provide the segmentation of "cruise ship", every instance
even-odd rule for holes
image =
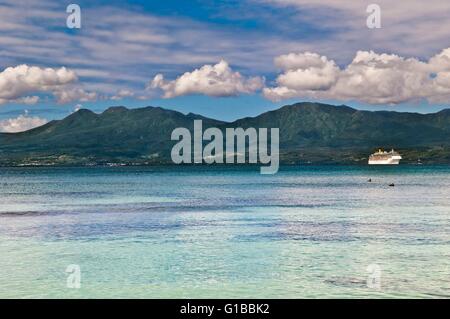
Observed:
[[[381,149],[377,151],[379,152],[373,153],[375,154],[370,155],[368,164],[371,165],[398,165],[401,159],[402,159],[401,155],[397,152],[393,150],[389,152],[383,151]]]

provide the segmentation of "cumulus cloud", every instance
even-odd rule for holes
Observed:
[[[17,116],[19,117],[3,120],[0,121],[0,132],[4,132],[13,133],[25,131],[45,124],[49,121],[43,118],[29,116],[27,112],[24,114]]]
[[[14,67],[9,67],[0,73],[0,104],[9,103],[16,103],[30,105],[38,103],[40,99],[39,96],[28,94],[33,93],[46,93],[51,94],[56,98],[58,103],[63,104],[75,101],[83,102],[96,100],[98,96],[96,92],[91,92],[85,91],[78,82],[78,77],[74,71],[64,67],[58,68],[43,68],[24,64]]]
[[[235,96],[243,93],[245,94],[252,93],[262,88],[264,84],[264,78],[256,77],[245,78],[238,72],[233,71],[226,61],[222,60],[214,65],[205,65],[191,72],[187,72],[180,76],[176,79],[171,81],[166,81],[162,74],[157,74],[148,86],[152,89],[161,89],[164,93],[163,98],[170,98],[184,95],[195,94],[202,94],[210,96],[218,97]]]
[[[120,100],[127,97],[134,97],[135,93],[130,90],[124,89],[122,89],[118,91],[117,94],[111,97],[111,100]]]
[[[30,93],[37,92],[47,92],[57,90],[70,83],[77,81],[77,76],[74,72],[64,67],[56,69],[50,68],[42,68],[34,66],[29,66],[24,64],[14,67],[9,67],[0,73],[0,104],[17,100]],[[25,98],[25,101],[31,102],[36,100],[36,96],[31,98]]]
[[[54,96],[57,98],[57,102],[61,104],[64,104],[76,101],[84,102],[93,101],[97,100],[98,96],[96,92],[88,92],[81,88],[69,88],[65,89],[59,90],[53,92]]]
[[[372,51],[358,51],[352,62],[342,69],[337,66],[334,61],[311,52],[283,55],[276,58],[274,63],[283,71],[276,79],[277,86],[263,89],[263,95],[272,100],[281,100],[289,98],[304,98],[348,100],[360,101],[372,104],[396,104],[409,101],[425,99],[431,102],[441,102],[450,100],[450,49],[446,49],[425,62],[415,58],[407,58],[392,54],[379,54]]]
[[[303,54],[291,54],[279,56],[275,60],[275,64],[279,67],[286,71],[278,77],[278,82],[280,85],[293,88],[297,90],[324,90],[328,89],[336,82],[339,70],[334,61],[330,61],[324,56],[320,56],[317,54],[307,52]]]
[[[14,100],[14,102],[21,104],[29,105],[33,105],[38,103],[40,99],[39,96],[27,96]]]

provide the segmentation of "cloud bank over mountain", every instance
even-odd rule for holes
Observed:
[[[18,116],[19,117],[3,120],[0,121],[0,132],[13,133],[26,131],[39,126],[46,124],[48,122],[45,118],[29,116],[27,111],[26,113]]]
[[[343,68],[338,67],[333,60],[315,53],[292,53],[275,58],[275,65],[283,71],[276,79],[276,86],[265,88],[263,93],[265,97],[275,101],[292,98],[331,99],[345,101],[355,101],[373,104],[394,104],[423,99],[431,103],[447,102],[450,98],[450,47],[424,62],[416,58],[407,58],[392,54],[381,54],[370,51],[358,51],[352,62]]]
[[[273,101],[297,98],[302,99],[306,98],[320,100],[329,99],[347,102],[354,101],[372,104],[396,104],[413,101],[425,100],[431,103],[443,103],[450,100],[450,47],[424,61],[413,57],[406,58],[395,54],[379,53],[372,51],[358,51],[352,61],[342,68],[333,60],[320,54],[311,52],[291,53],[279,56],[274,59],[274,65],[281,71],[272,85],[265,86],[265,78],[261,76],[249,77],[233,70],[225,59],[214,65],[206,65],[183,74],[172,80],[166,80],[163,74],[159,73],[147,84],[147,90],[162,90],[162,98],[172,98],[180,96],[198,94],[215,97],[225,97],[256,93],[262,91],[263,96]],[[65,104],[75,101],[83,102],[96,101],[99,97],[98,92],[84,90],[74,71],[65,67],[57,68],[44,68],[25,65],[9,67],[0,73],[0,104],[11,102],[29,105],[36,104],[40,99],[35,93],[47,93],[53,95],[58,103]],[[135,92],[123,88],[108,98],[118,100],[125,98],[135,98]]]

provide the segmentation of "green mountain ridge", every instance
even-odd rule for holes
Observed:
[[[122,106],[112,107],[99,114],[86,109],[82,109],[61,120],[52,121],[44,125],[25,132],[0,134],[0,165],[90,165],[110,163],[144,164],[171,163],[170,151],[175,142],[169,139],[174,128],[185,127],[192,131],[194,120],[202,119],[204,129],[214,126],[223,129],[227,127],[280,128],[280,154],[282,162],[294,164],[301,163],[366,163],[368,155],[378,148],[399,148],[407,163],[415,163],[419,158],[425,163],[450,163],[450,109],[431,114],[406,113],[383,111],[374,112],[357,110],[344,105],[336,106],[318,103],[303,102],[291,105],[253,117],[248,117],[232,122],[225,122],[190,113],[186,115],[182,113],[157,107],[148,107],[136,109],[128,109]]]

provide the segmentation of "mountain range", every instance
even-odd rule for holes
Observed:
[[[148,107],[136,109],[128,109],[122,106],[109,108],[100,115],[86,109],[82,109],[61,120],[54,120],[44,125],[25,132],[0,134],[0,165],[92,165],[115,164],[170,164],[170,150],[176,142],[170,140],[171,132],[178,127],[186,127],[192,131],[194,120],[201,119],[205,128],[214,126],[223,129],[227,127],[280,128],[280,155],[282,163],[291,164],[318,163],[355,163],[366,164],[368,156],[375,150],[379,148],[389,149],[394,148],[400,151],[404,158],[403,163],[416,163],[419,159],[424,163],[450,163],[450,109],[431,114],[406,113],[383,111],[376,112],[357,110],[344,105],[336,106],[318,103],[304,102],[291,105],[253,117],[248,117],[232,122],[225,122],[190,113],[186,114],[157,107]]]

